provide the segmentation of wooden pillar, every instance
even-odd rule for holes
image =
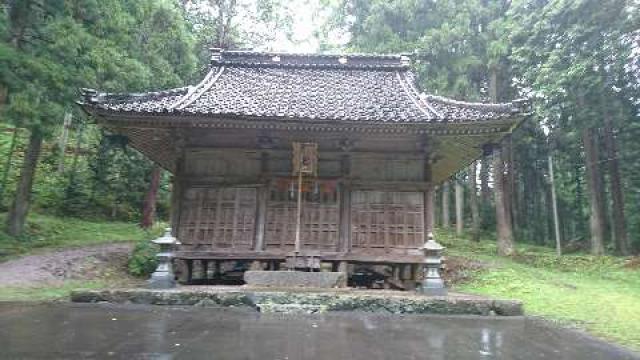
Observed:
[[[343,183],[340,186],[340,209],[339,234],[340,252],[349,252],[351,248],[351,218],[351,191],[350,186]]]
[[[172,236],[177,237],[179,222],[179,211],[180,195],[179,197],[180,189],[180,185],[177,176],[173,175],[171,179],[172,187],[170,203],[170,226],[172,230]]]
[[[172,178],[172,186],[170,216],[170,224],[172,231],[172,235],[180,240],[180,219],[182,211],[183,194],[184,190],[183,181],[183,175],[185,171],[185,141],[182,132],[176,131],[173,135],[174,140],[175,138],[174,149],[175,153],[177,154],[175,164],[175,173]]]
[[[338,272],[342,272],[347,273],[348,271],[348,262],[346,261],[339,261],[338,263],[337,270]]]
[[[348,181],[350,175],[351,161],[349,153],[342,156],[341,168],[342,176],[342,180],[340,183],[340,207],[339,212],[340,216],[339,221],[339,247],[338,251],[343,252],[349,252],[351,248],[351,187]]]
[[[264,151],[261,154],[261,174],[265,184],[257,189],[257,197],[256,216],[254,240],[254,249],[256,252],[260,252],[264,250],[264,240],[267,206],[269,195],[269,156],[268,152]]]
[[[214,260],[214,278],[217,278],[221,276],[222,275],[221,270],[221,261],[217,260]]]
[[[188,284],[192,282],[193,278],[193,261],[192,259],[188,259],[187,261],[186,259],[187,271],[187,282]]]
[[[434,210],[434,190],[432,182],[432,177],[431,162],[427,156],[425,163],[425,174],[424,179],[427,184],[427,186],[424,192],[423,206],[424,220],[423,218],[424,234],[423,233],[425,243],[427,241],[427,237],[429,233],[433,232],[434,228],[435,219]]]
[[[208,279],[208,265],[209,261],[205,259],[204,259],[201,261],[202,265],[202,269],[203,279],[206,280]]]
[[[463,211],[464,207],[463,198],[463,188],[460,182],[456,178],[455,183],[455,202],[456,224],[456,235],[461,236],[463,232],[464,223],[463,216]]]
[[[256,214],[255,237],[255,251],[260,252],[264,250],[264,240],[266,217],[269,188],[268,184],[267,184],[257,189],[257,203]]]
[[[413,280],[418,281],[422,279],[423,275],[423,265],[421,264],[413,264],[412,263],[411,268],[413,275]]]
[[[433,187],[429,184],[427,189],[424,192],[424,241],[427,242],[427,235],[431,232],[433,232],[434,224],[434,194]]]

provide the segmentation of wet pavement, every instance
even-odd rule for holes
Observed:
[[[0,303],[0,358],[17,359],[75,359],[79,358],[150,359],[257,359],[261,360],[336,359],[376,360],[381,359],[453,359],[457,360],[476,359],[580,359],[640,359],[638,355],[578,333],[549,327],[541,322],[520,317],[505,318],[415,315],[407,316],[354,313],[315,315],[264,314],[232,309],[131,305],[77,304],[66,303],[34,305]]]

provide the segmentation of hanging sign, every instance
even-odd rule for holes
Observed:
[[[302,175],[315,176],[317,175],[318,153],[318,147],[316,143],[305,143],[293,142],[293,175]]]

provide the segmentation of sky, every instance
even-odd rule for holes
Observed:
[[[320,45],[318,38],[314,36],[314,32],[322,28],[322,25],[330,15],[330,10],[322,6],[320,0],[289,0],[286,4],[289,13],[292,19],[292,36],[290,39],[284,31],[277,31],[274,40],[268,42],[262,46],[257,47],[257,50],[262,50],[303,53],[313,53],[319,51]],[[348,40],[348,35],[336,32],[328,35],[327,37],[330,43],[339,47],[345,44]]]
[[[322,5],[323,0],[291,0],[280,2],[263,2],[252,0],[235,0],[235,12],[231,21],[241,43],[248,44],[248,48],[259,51],[270,51],[308,53],[314,53],[319,51],[321,47],[320,40],[316,35],[316,31],[322,31],[323,27],[332,14],[332,9]],[[186,1],[187,11],[192,11],[200,21],[206,21],[208,16],[213,22],[218,16],[218,9],[214,7],[208,1]],[[349,40],[348,32],[333,29],[332,32],[321,36],[325,42],[329,44],[339,52]],[[282,24],[286,22],[290,24],[290,29]],[[266,13],[268,17],[267,22],[262,18]]]
[[[293,39],[289,39],[284,32],[278,32],[274,41],[269,44],[270,50],[277,51],[284,51],[308,53],[316,52],[319,48],[319,44],[313,33],[314,29],[318,25],[318,13],[313,9],[319,9],[319,0],[291,0],[288,5],[292,13],[293,22],[292,27]]]

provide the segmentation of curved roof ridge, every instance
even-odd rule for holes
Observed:
[[[383,59],[396,59],[400,60],[403,56],[409,56],[404,53],[389,54],[373,53],[315,53],[275,51],[236,50],[229,50],[217,48],[211,48],[211,52],[227,55],[260,55],[275,56],[279,55],[281,56],[304,57],[331,58],[347,57],[356,58],[369,58],[374,59],[378,58]]]
[[[423,93],[419,96],[427,101],[438,102],[444,104],[463,107],[476,110],[492,112],[526,112],[529,105],[529,99],[519,99],[503,103],[492,103],[470,102],[457,100],[441,96]]]
[[[214,63],[218,66],[235,67],[264,68],[276,68],[299,69],[305,69],[352,70],[377,70],[388,71],[409,70],[409,65],[394,64],[391,65],[387,64],[328,64],[306,63],[277,63],[261,61],[237,61],[221,60]]]
[[[224,71],[225,67],[223,66],[217,69],[218,71],[214,73],[213,68],[211,68],[205,77],[200,83],[195,86],[190,88],[189,92],[183,97],[170,106],[170,110],[176,109],[181,110],[183,109],[192,103],[205,93],[211,87]]]
[[[442,116],[434,109],[426,103],[421,101],[420,94],[414,85],[412,81],[408,80],[405,72],[401,74],[398,70],[397,75],[403,89],[411,99],[418,108],[426,115],[430,118],[434,116],[439,119],[442,119]]]
[[[409,70],[410,60],[409,55],[397,54],[389,55],[373,54],[324,54],[302,53],[272,52],[267,52],[240,50],[235,50],[229,51],[217,48],[212,48],[211,61],[213,66],[263,67],[290,68],[333,69],[391,70],[401,69]]]
[[[117,93],[99,92],[96,90],[82,87],[81,92],[84,102],[89,103],[109,103],[116,104],[132,102],[139,102],[152,100],[170,95],[177,95],[183,92],[187,92],[190,87],[186,86],[184,87],[180,87],[157,91],[134,93]]]

